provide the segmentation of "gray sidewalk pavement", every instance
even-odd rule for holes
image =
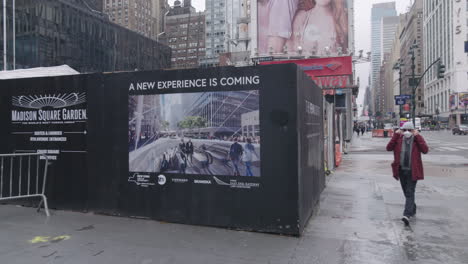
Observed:
[[[149,220],[123,218],[73,212],[53,211],[49,219],[33,209],[8,205],[0,205],[0,263],[16,264],[39,263],[107,263],[165,264],[188,263],[192,264],[231,263],[309,264],[320,263],[370,263],[374,264],[409,263],[437,263],[468,264],[468,165],[468,158],[454,155],[429,154],[424,159],[427,179],[418,183],[416,197],[419,213],[409,229],[400,222],[404,202],[399,183],[390,176],[390,161],[392,156],[383,149],[389,139],[371,139],[369,134],[354,140],[349,154],[344,156],[343,164],[328,178],[327,187],[322,195],[319,212],[310,220],[304,235],[300,238],[167,223]]]

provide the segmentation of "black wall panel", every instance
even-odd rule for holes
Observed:
[[[1,82],[0,121],[2,125],[0,151],[6,153],[14,151],[16,143],[11,133],[10,111],[12,94],[41,94],[82,90],[86,92],[87,116],[84,159],[66,158],[65,154],[60,154],[59,162],[54,163],[48,194],[53,207],[127,216],[135,216],[180,223],[216,226],[297,235],[302,231],[324,186],[323,161],[322,95],[318,87],[292,64],[237,68],[231,67],[174,71],[129,72],[125,73],[83,75],[67,77],[26,79]],[[260,152],[253,176],[228,175],[220,172],[228,167],[232,171],[234,162],[217,154],[233,143],[233,138],[227,139],[205,125],[207,138],[202,137],[201,129],[183,129],[179,122],[179,132],[183,130],[184,135],[170,135],[174,129],[162,129],[152,139],[146,134],[137,140],[132,126],[136,122],[138,102],[145,104],[149,102],[161,108],[154,120],[175,116],[178,107],[187,107],[187,102],[194,103],[200,98],[216,98],[223,98],[211,104],[236,102],[240,105],[249,100],[253,102],[258,101],[259,135],[254,145]],[[165,142],[169,145],[190,133],[197,147],[195,162],[204,153],[209,152],[216,160],[210,168],[197,167],[192,163],[193,168],[185,173],[169,170],[161,172],[155,164],[153,169],[133,169],[151,167],[159,160],[159,155],[146,165],[146,157]],[[256,84],[218,85],[190,88],[128,90],[132,84],[180,80],[236,78],[257,75],[260,81]],[[224,117],[243,120],[245,114],[256,112],[245,104],[242,114],[237,113],[239,106],[232,106],[233,112],[223,113]],[[242,160],[242,175],[247,172],[247,162]],[[138,165],[129,165],[129,152],[133,152],[132,159]],[[146,183],[134,180],[140,176],[148,180]],[[215,162],[226,162],[226,168]],[[209,151],[203,151],[206,142]],[[145,95],[141,102],[138,95]],[[243,147],[247,148],[246,142],[242,142]],[[141,121],[148,123],[144,116]]]

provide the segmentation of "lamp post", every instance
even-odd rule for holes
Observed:
[[[393,69],[395,70],[399,70],[399,95],[402,95],[402,68],[404,65],[401,60],[402,59],[398,59],[398,60],[394,66]],[[401,104],[399,107],[399,113],[400,119],[402,116],[402,110],[403,106]]]
[[[416,115],[415,117],[416,108],[416,104],[415,95],[417,87],[416,83],[415,67],[416,69],[415,62],[415,49],[419,47],[418,46],[416,43],[416,41],[415,40],[413,44],[410,48],[410,49],[409,53],[411,54],[411,68],[412,74],[411,72],[412,79],[410,83],[410,87],[412,88],[412,113],[411,115],[413,123],[413,126],[417,126],[415,125],[415,121]]]

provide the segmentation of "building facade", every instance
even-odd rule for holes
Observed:
[[[402,66],[402,73],[403,77],[402,84],[402,94],[412,95],[412,88],[409,84],[409,79],[412,74],[412,70],[411,68],[412,62],[410,52],[414,51],[415,61],[415,76],[421,76],[425,70],[423,60],[424,55],[423,52],[425,44],[423,40],[423,23],[422,0],[416,0],[413,4],[408,13],[405,14],[405,24],[400,35],[400,50]],[[415,91],[416,115],[420,115],[424,114],[425,105],[424,104],[424,83],[421,83]],[[410,107],[412,105],[412,101],[407,103]]]
[[[437,79],[437,67],[434,67],[429,70],[424,79],[424,95],[425,113],[437,116],[437,118],[448,119],[451,126],[462,123],[465,109],[465,105],[459,96],[468,93],[468,63],[467,54],[464,49],[464,44],[467,39],[467,5],[466,1],[445,1],[423,0],[423,13],[424,47],[424,68],[426,68],[440,57],[446,68],[445,78]]]
[[[206,127],[202,129],[202,132],[207,133],[212,136],[222,137],[223,136],[242,135],[243,131],[246,133],[258,135],[258,126],[254,126],[258,120],[257,116],[254,120],[252,115],[258,114],[259,100],[259,95],[258,91],[236,91],[234,92],[205,92],[187,99],[183,103],[186,108],[184,116],[199,116],[206,121]],[[251,116],[243,116],[247,114]]]
[[[227,28],[226,23],[226,0],[206,0],[205,21],[206,19],[205,38],[205,46],[206,52],[205,57],[200,60],[200,65],[203,67],[211,67],[219,65],[219,55],[226,52],[226,32]]]
[[[141,34],[152,39],[157,39],[159,34],[163,31],[165,8],[167,0],[101,0],[103,5],[103,11],[109,16],[109,20],[119,25]]]
[[[166,30],[164,38],[164,42],[172,49],[171,68],[195,68],[199,66],[199,60],[205,56],[205,15],[202,11],[197,13],[191,5],[191,1],[185,1],[183,7],[179,1],[175,1],[174,7],[171,7],[166,17]]]
[[[383,45],[383,35],[382,28],[383,30],[382,18],[387,17],[393,17],[397,15],[395,4],[395,2],[387,2],[385,3],[373,4],[371,12],[371,68],[371,83],[372,97],[373,99],[370,108],[375,111],[376,96],[375,92],[378,90],[380,71],[381,64],[383,59],[384,52],[383,47],[387,47],[388,44]],[[386,40],[392,42],[393,38]],[[385,25],[386,28],[389,25]]]
[[[138,70],[146,70],[166,68],[170,66],[170,49],[166,46],[129,30],[109,22],[106,16],[96,12],[80,1],[66,0],[57,1],[53,0],[16,0],[16,68],[46,67],[66,64],[82,73],[89,72],[119,71],[140,69]],[[7,39],[8,55],[7,60],[9,69],[12,69],[12,32],[8,31]],[[11,12],[7,12],[8,28],[11,28]],[[3,34],[0,39],[3,41]]]
[[[226,0],[226,28],[225,41],[226,53],[220,54],[220,65],[227,65],[246,66],[250,64],[250,57],[252,42],[250,35],[251,33],[251,0]]]
[[[393,42],[392,47],[390,52],[391,56],[392,74],[391,78],[392,80],[393,91],[392,96],[404,94],[403,93],[401,85],[403,81],[403,74],[404,66],[402,60],[400,59],[401,55],[400,50],[401,52],[401,46],[400,37],[406,25],[406,15],[404,14],[399,16],[399,22],[397,26]],[[395,114],[396,121],[399,125],[399,118],[402,117],[403,111],[403,106],[396,105],[395,100],[393,103],[393,111]],[[400,71],[401,73],[401,81],[400,78]]]

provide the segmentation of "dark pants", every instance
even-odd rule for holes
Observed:
[[[411,171],[408,171],[400,170],[400,181],[402,188],[404,194],[406,199],[404,212],[403,215],[409,217],[414,216],[416,213],[415,194],[415,190],[417,182],[418,181],[413,181]]]

